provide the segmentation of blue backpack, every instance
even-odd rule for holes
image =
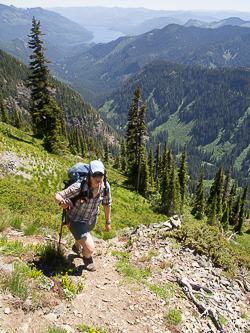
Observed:
[[[82,199],[80,200],[85,201],[88,194],[88,191],[83,191],[84,186],[86,183],[87,179],[87,175],[89,171],[89,164],[84,163],[82,162],[78,162],[78,163],[71,167],[68,171],[68,179],[63,181],[65,186],[64,189],[68,188],[70,186],[77,181],[81,181],[81,192],[75,197],[71,199],[72,202],[74,206],[74,204],[77,200]]]

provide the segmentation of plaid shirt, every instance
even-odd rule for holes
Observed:
[[[72,222],[81,222],[91,224],[96,217],[99,213],[99,206],[101,202],[105,206],[111,206],[111,195],[110,186],[108,182],[106,182],[107,187],[108,191],[108,194],[106,198],[104,196],[104,183],[101,184],[100,195],[95,198],[90,199],[86,198],[82,204],[81,200],[77,200],[74,205],[73,209],[68,210],[66,217],[68,219]],[[82,182],[78,181],[64,190],[59,192],[58,192],[64,199],[69,198],[73,198],[80,193],[81,187],[81,183]],[[86,181],[83,187],[83,191],[88,191],[87,181]]]

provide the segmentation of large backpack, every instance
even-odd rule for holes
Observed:
[[[65,189],[77,181],[81,181],[81,190],[79,194],[70,200],[73,204],[74,205],[76,201],[80,199],[84,201],[89,193],[87,191],[83,191],[84,185],[86,184],[88,171],[89,171],[89,165],[85,163],[81,162],[78,162],[78,163],[72,166],[68,171],[68,179],[64,180],[63,181],[65,186],[64,189]]]

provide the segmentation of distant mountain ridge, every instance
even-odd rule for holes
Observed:
[[[237,26],[244,27],[250,27],[250,21],[245,21],[237,17],[232,17],[225,19],[215,22],[213,22],[209,23],[197,20],[190,20],[183,25],[187,27],[191,26],[194,26],[202,28],[210,28],[214,29],[227,25]]]
[[[65,58],[52,67],[54,74],[57,76],[67,80],[72,86],[84,96],[84,92],[86,89],[97,94],[106,93],[116,88],[121,85],[133,74],[140,71],[146,64],[158,59],[163,59],[178,63],[193,65],[200,65],[206,67],[220,67],[224,66],[233,67],[246,65],[250,64],[250,29],[236,26],[226,26],[216,29],[203,29],[192,26],[188,27],[174,24],[170,24],[162,29],[157,29],[139,36],[127,37],[122,37],[107,44],[103,44],[95,45],[87,51],[83,52],[71,57]]]
[[[40,8],[19,9],[13,6],[7,6],[0,4],[0,42],[5,42],[17,38],[26,39],[28,34],[30,33],[32,16],[35,16],[36,20],[41,20],[41,31],[46,34],[46,39],[50,42],[56,45],[66,45],[70,44],[83,43],[93,38],[93,34],[78,24],[64,17],[57,13]]]
[[[140,72],[135,74],[123,85],[108,95],[106,101],[99,110],[102,118],[121,133],[125,134],[127,117],[134,89],[139,85],[142,91],[141,99],[147,103],[146,115],[145,119],[148,130],[147,146],[155,148],[159,139],[162,149],[166,138],[172,147],[174,154],[179,154],[187,142],[189,174],[194,181],[204,166],[206,178],[211,180],[211,175],[221,165],[227,166],[232,155],[234,156],[233,171],[233,177],[239,179],[240,186],[248,182],[250,175],[249,165],[250,161],[250,67],[209,69],[200,67],[182,65],[161,60],[157,60],[145,66]]]

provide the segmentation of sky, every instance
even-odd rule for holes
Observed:
[[[157,10],[203,10],[216,11],[223,10],[244,11],[250,12],[250,0],[211,0],[207,1],[201,0],[155,0],[87,0],[20,0],[0,0],[0,3],[8,6],[13,5],[18,8],[25,8],[40,7],[44,8],[59,7],[91,6],[114,7],[132,8],[141,7]]]

